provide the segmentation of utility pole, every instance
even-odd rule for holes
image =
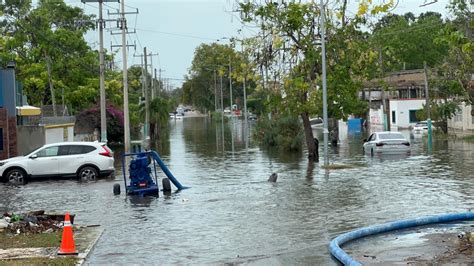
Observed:
[[[104,46],[103,41],[104,43],[103,31],[105,27],[105,21],[103,18],[103,2],[118,2],[118,0],[80,0],[84,3],[89,2],[99,2],[99,20],[97,21],[99,30],[99,75],[100,97],[100,106],[101,128],[101,142],[107,143],[107,129],[106,108],[106,103],[105,80],[105,71]]]
[[[215,98],[214,96],[215,102],[215,112],[217,112],[217,83],[216,70],[214,70],[214,90],[215,94],[214,92]]]
[[[383,123],[384,131],[389,131],[391,130],[389,118],[389,111],[386,103],[385,94],[384,84],[381,84],[381,89],[382,105]],[[379,48],[379,55],[380,75],[380,79],[382,83],[384,76],[383,59],[382,50],[383,49]]]
[[[128,87],[128,77],[127,54],[127,47],[136,47],[136,45],[131,45],[127,44],[126,38],[126,34],[135,33],[135,31],[132,32],[128,31],[127,23],[125,15],[128,14],[138,14],[138,9],[134,12],[125,12],[125,7],[124,0],[119,1],[121,4],[120,11],[117,10],[117,13],[107,13],[110,15],[117,15],[121,16],[117,20],[117,25],[120,30],[120,33],[111,32],[112,35],[116,34],[120,34],[122,41],[121,45],[111,45],[111,49],[114,47],[121,47],[122,51],[123,70],[123,94],[124,116],[124,152],[129,154],[130,150],[130,127],[129,110]]]
[[[326,68],[326,61],[325,38],[325,12],[324,1],[320,0],[320,5],[321,27],[321,36],[322,58],[322,74],[323,96],[323,129],[324,151],[324,165],[327,166],[329,162],[328,161],[328,133],[329,135],[328,126],[328,121],[327,98],[327,91]]]
[[[231,115],[233,112],[233,107],[232,109],[233,104],[232,89],[232,72],[231,59],[229,55],[229,82],[230,98],[230,105]]]
[[[146,47],[144,47],[144,70],[145,68],[144,74],[145,94],[145,117],[144,134],[144,138],[145,140],[149,138],[148,133],[150,119],[149,108],[149,92],[147,80],[148,73],[147,69],[147,56]]]
[[[106,104],[105,81],[105,72],[104,59],[103,36],[103,31],[105,24],[103,20],[103,4],[102,0],[99,0],[99,19],[98,23],[99,27],[99,41],[100,45],[99,56],[100,65],[99,69],[100,77],[99,81],[100,89],[100,97],[101,131],[101,141],[107,143],[107,132],[106,109]]]
[[[427,111],[427,115],[428,135],[428,150],[431,151],[432,145],[432,124],[430,111],[429,92],[428,76],[427,69],[427,65],[425,60],[424,65],[424,73],[425,91],[426,105]]]
[[[147,55],[150,57],[150,61],[151,75],[151,82],[150,87],[151,95],[151,99],[152,101],[155,97],[155,90],[154,81],[156,78],[156,72],[155,74],[155,78],[153,78],[153,71],[157,72],[156,71],[156,68],[154,71],[153,64],[153,56],[159,56],[159,53],[152,54],[154,53],[151,52]]]
[[[156,94],[157,94],[156,86],[154,82],[152,87],[153,87],[152,93],[153,91],[154,93],[152,95],[152,100],[154,99],[155,95]],[[157,81],[158,81],[157,78],[157,70],[158,69],[154,68],[154,80]]]
[[[130,124],[129,113],[128,90],[128,74],[127,61],[126,38],[126,27],[125,9],[124,0],[121,0],[121,10],[122,16],[121,20],[122,40],[122,50],[123,72],[123,95],[124,101],[123,99],[124,105],[124,143],[125,145],[124,150],[125,154],[130,152]]]
[[[224,137],[224,115],[223,98],[223,77],[224,76],[220,75],[220,87],[221,105],[221,130],[222,138],[223,152],[225,148]]]

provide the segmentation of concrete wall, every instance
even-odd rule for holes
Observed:
[[[18,152],[20,155],[24,155],[45,144],[45,130],[43,126],[18,126],[17,130],[18,134]]]
[[[58,126],[53,126],[55,127],[45,127],[45,140],[46,144],[61,142],[69,141],[73,141],[74,139],[74,126],[66,126],[62,127]]]
[[[74,136],[74,141],[94,141],[99,140],[99,136],[100,134],[97,128],[93,132],[87,133],[86,132],[80,133],[76,133]]]
[[[388,118],[393,126],[399,128],[408,128],[415,125],[415,122],[410,123],[410,110],[418,110],[423,109],[423,104],[427,101],[420,99],[408,99],[404,100],[390,100],[390,117]],[[393,121],[392,113],[395,113],[395,121]]]
[[[456,131],[474,131],[474,116],[471,115],[471,110],[474,108],[470,105],[462,104],[460,107],[461,109],[454,117],[448,120],[448,127],[450,131],[455,131],[452,133],[456,133]]]

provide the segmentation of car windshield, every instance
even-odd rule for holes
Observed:
[[[387,133],[383,134],[379,134],[379,138],[383,140],[396,139],[405,139],[403,135],[400,133]]]

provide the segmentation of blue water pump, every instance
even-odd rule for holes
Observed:
[[[166,165],[162,161],[157,152],[153,151],[145,151],[147,152],[129,153],[124,154],[122,158],[122,166],[126,191],[127,195],[158,195],[159,191],[157,177],[157,167],[158,165],[167,177],[163,181],[164,186],[163,190],[171,190],[170,183],[174,184],[178,190],[184,189],[188,188],[179,183],[179,181],[175,178]],[[132,157],[128,167],[129,181],[127,182],[126,160],[124,159],[128,156]],[[152,178],[154,174],[155,180]],[[153,166],[153,173],[151,166]]]
[[[145,154],[138,154],[138,156],[130,162],[129,166],[130,180],[129,186],[127,188],[128,191],[132,191],[139,192],[138,194],[149,194],[154,192],[158,193],[158,189],[157,182],[155,183],[151,176],[150,160],[148,158]]]

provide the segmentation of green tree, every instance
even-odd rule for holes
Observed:
[[[287,2],[278,3],[274,2],[263,4],[253,2],[241,3],[243,21],[260,26],[259,40],[250,48],[253,52],[253,58],[260,70],[262,85],[272,99],[266,103],[274,106],[269,109],[293,115],[298,115],[302,118],[306,145],[308,149],[308,156],[310,160],[319,160],[309,119],[311,115],[322,115],[321,64],[320,33],[321,29],[319,24],[321,9],[313,3]],[[393,0],[383,4],[378,4],[367,1],[360,1],[359,15],[352,19],[346,18],[347,1],[337,1],[335,13],[324,10],[328,18],[327,28],[328,88],[328,109],[330,116],[337,119],[346,118],[348,114],[360,114],[367,108],[366,104],[360,101],[357,96],[357,92],[361,89],[361,77],[373,75],[369,73],[373,68],[363,69],[367,62],[364,58],[374,59],[367,45],[367,37],[358,29],[367,13],[374,14],[385,11],[393,5]]]
[[[210,44],[203,44],[196,48],[189,74],[185,78],[182,88],[183,98],[183,102],[194,106],[204,112],[215,109],[216,94],[218,98],[217,108],[220,108],[220,81],[222,77],[223,89],[224,107],[230,105],[229,77],[231,73],[232,79],[232,91],[234,103],[236,99],[243,97],[242,84],[243,80],[242,76],[243,74],[242,66],[246,65],[247,61],[242,53],[235,51],[232,45],[226,45],[215,43]],[[253,80],[249,76],[248,81]]]
[[[90,92],[90,87],[99,87],[87,82],[95,81],[90,79],[98,73],[97,53],[92,51],[84,39],[83,34],[95,26],[91,23],[78,26],[77,21],[90,21],[92,16],[85,15],[82,9],[66,5],[63,1],[54,1],[40,0],[36,8],[32,8],[31,1],[6,1],[0,5],[3,15],[0,25],[0,30],[5,38],[5,43],[0,53],[3,62],[13,60],[17,62],[17,69],[18,77],[25,85],[24,89],[32,104],[50,104],[54,101],[61,102],[57,99],[64,99],[64,104],[77,101],[70,98],[75,96],[74,90],[79,87],[86,88],[85,91]],[[87,97],[92,98],[89,92]]]
[[[445,78],[454,82],[458,82],[461,86],[463,93],[462,100],[469,104],[474,104],[474,83],[473,79],[474,69],[474,23],[472,19],[472,13],[468,1],[464,0],[451,0],[448,7],[453,15],[455,16],[453,20],[448,23],[445,28],[442,36],[438,38],[438,42],[445,44],[449,46],[449,52],[445,57],[441,68]]]
[[[388,14],[381,19],[375,24],[371,39],[375,48],[380,52],[384,62],[384,71],[398,71],[404,69],[422,69],[424,62],[433,67],[440,63],[447,54],[448,49],[448,45],[436,41],[442,34],[445,24],[440,13],[428,12],[420,14],[417,18],[411,12],[404,15]]]

